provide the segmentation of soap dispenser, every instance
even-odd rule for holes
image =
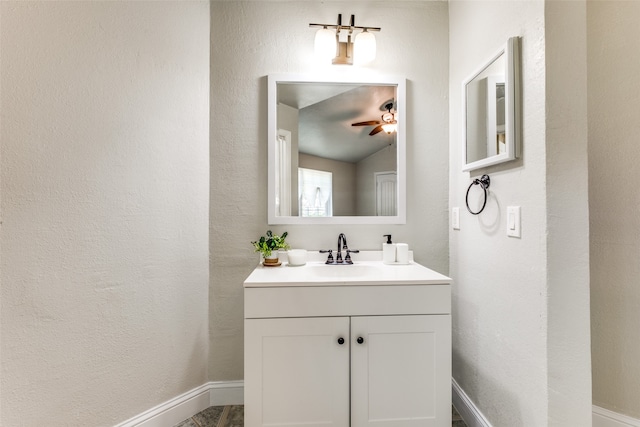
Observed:
[[[387,242],[382,244],[382,260],[384,264],[394,264],[396,261],[396,245],[392,243],[391,234],[382,236],[387,237]]]

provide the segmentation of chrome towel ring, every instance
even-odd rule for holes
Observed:
[[[468,211],[473,215],[477,215],[481,213],[484,209],[486,205],[487,199],[487,189],[490,185],[490,177],[485,174],[481,178],[477,178],[472,181],[467,190],[466,195],[466,206]],[[484,192],[484,201],[481,208],[477,212],[473,212],[470,208],[468,198],[470,189],[475,185],[479,185],[483,188]]]

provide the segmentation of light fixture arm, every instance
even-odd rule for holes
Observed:
[[[338,15],[338,20],[336,25],[328,24],[322,24],[310,23],[309,27],[315,28],[319,28],[334,29],[338,33],[342,30],[349,30],[349,34],[352,34],[354,30],[381,31],[381,27],[375,27],[355,26],[355,16],[351,15],[350,21],[350,25],[342,25],[342,21],[341,14]]]

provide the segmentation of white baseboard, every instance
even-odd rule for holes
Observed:
[[[492,427],[488,421],[464,391],[452,377],[452,403],[465,422],[468,427]]]
[[[244,381],[240,380],[241,381],[210,382],[210,406],[240,405],[244,403]]]
[[[593,405],[593,427],[640,427],[640,419],[633,418]]]
[[[225,382],[209,382],[180,395],[123,422],[114,427],[170,427],[186,419],[211,406],[239,405],[244,403],[244,381],[227,381]],[[468,427],[492,427],[488,421],[456,381],[452,377],[452,403],[465,422]],[[593,405],[593,422],[592,427],[640,427],[640,420]]]
[[[491,427],[491,425],[471,400],[452,377],[452,401],[453,405],[466,423],[468,427]],[[640,427],[640,420],[593,405],[592,412],[592,427]]]
[[[243,381],[229,381],[227,382],[209,382],[180,395],[123,422],[114,427],[171,427],[189,418],[210,406],[219,406],[243,404]]]

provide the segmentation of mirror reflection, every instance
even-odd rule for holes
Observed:
[[[277,135],[275,151],[275,215],[282,217],[333,217],[396,216],[398,212],[397,177],[398,173],[397,150],[397,85],[385,84],[295,82],[278,82],[276,86],[276,131]]]
[[[466,85],[466,99],[467,105],[466,114],[467,162],[473,162],[495,155],[506,153],[505,136],[505,69],[504,52],[478,75]]]

